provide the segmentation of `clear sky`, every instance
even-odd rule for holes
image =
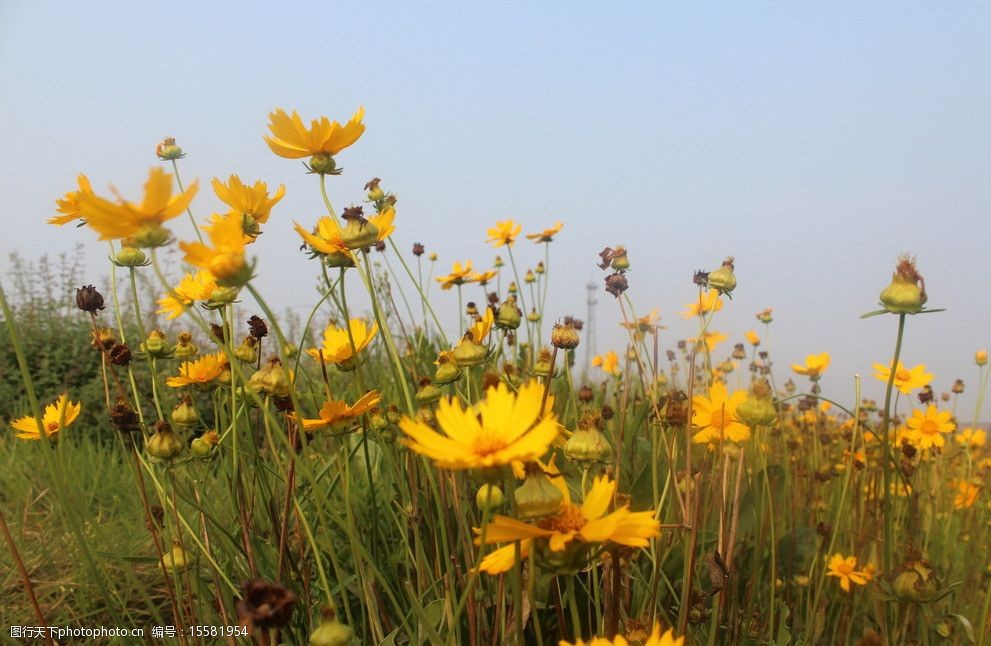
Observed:
[[[365,180],[378,175],[399,197],[396,239],[404,251],[416,240],[441,254],[437,269],[445,274],[455,259],[487,267],[496,253],[485,244],[485,228],[512,217],[534,232],[562,218],[566,227],[552,247],[549,320],[571,313],[584,317],[585,283],[602,279],[595,254],[606,245],[625,244],[631,252],[630,295],[640,313],[660,307],[666,348],[694,331],[676,314],[693,298],[692,273],[735,254],[740,287],[712,326],[733,336],[716,354],[728,353],[764,306],[775,308],[772,339],[779,380],[807,353],[829,351],[834,360],[824,380],[825,393],[850,400],[853,373],[865,373],[866,395],[878,396],[882,387],[870,377],[870,363],[889,361],[897,322],[892,315],[861,321],[889,280],[898,252],[916,252],[933,305],[949,311],[910,319],[904,353],[908,364],[925,362],[937,376],[937,392],[962,376],[970,386],[960,412],[970,411],[976,384],[973,350],[991,345],[991,269],[988,262],[991,150],[991,3],[565,3],[239,3],[0,2],[0,121],[3,131],[0,189],[5,210],[0,270],[12,250],[30,258],[84,244],[94,283],[108,273],[104,248],[89,230],[46,226],[57,196],[74,188],[75,173],[86,172],[99,193],[111,182],[125,195],[137,197],[161,137],[173,134],[188,154],[181,167],[186,180],[201,179],[193,211],[203,217],[220,206],[209,190],[210,177],[235,174],[288,187],[255,249],[262,287],[280,307],[312,303],[315,267],[300,253],[291,220],[310,226],[323,211],[316,180],[297,163],[274,156],[262,141],[269,111],[276,107],[344,120],[364,104],[367,133],[338,159],[346,174],[332,180],[331,195],[339,207],[362,199]],[[599,294],[597,350],[620,349],[619,311],[611,295]],[[522,265],[536,264],[541,249],[523,240],[516,248]],[[453,326],[454,293],[434,294]],[[189,224],[176,219],[175,233],[190,238]]]

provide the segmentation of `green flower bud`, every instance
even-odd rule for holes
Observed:
[[[526,463],[526,474],[523,484],[515,490],[514,497],[517,507],[518,518],[525,521],[547,517],[558,512],[564,500],[563,493],[555,486],[537,463]]]
[[[488,351],[486,347],[475,342],[469,331],[462,339],[457,347],[452,351],[452,355],[458,367],[468,367],[478,365],[484,362],[488,355]]]
[[[336,162],[331,155],[324,153],[319,153],[312,156],[309,162],[309,167],[312,172],[320,174],[338,174],[341,172],[337,168]]]
[[[146,340],[141,345],[141,349],[152,357],[161,358],[170,356],[173,350],[170,344],[167,342],[165,334],[161,330],[155,329],[148,333]]]
[[[257,341],[253,336],[247,335],[242,342],[234,351],[234,356],[239,360],[247,364],[254,364],[258,359],[258,354]]]
[[[261,369],[257,371],[249,378],[248,387],[258,393],[263,393],[282,398],[289,396],[291,388],[290,380],[279,359],[273,357]]]
[[[575,462],[582,464],[590,464],[599,461],[610,453],[610,446],[604,435],[595,427],[576,430],[566,442],[564,448],[564,452],[567,457]]]
[[[199,458],[209,458],[214,452],[214,448],[219,442],[219,435],[214,431],[208,431],[201,436],[193,439],[190,446],[192,454]]]
[[[754,384],[746,399],[737,407],[736,414],[741,422],[752,428],[759,426],[771,426],[777,419],[777,414],[771,398],[771,388],[766,380],[761,380]]]
[[[156,423],[156,431],[151,437],[147,439],[145,448],[147,453],[151,456],[163,460],[168,460],[179,454],[183,448],[183,442],[172,430],[170,424],[163,422]]]
[[[491,484],[483,484],[477,491],[475,500],[477,508],[483,512],[493,512],[503,505],[505,501],[505,497],[502,491],[498,486]]]
[[[734,272],[734,257],[728,257],[719,268],[713,271],[708,274],[707,284],[709,288],[714,289],[725,295],[730,295],[737,285],[737,281]]]
[[[191,560],[186,551],[181,548],[178,542],[174,541],[172,551],[163,554],[160,564],[162,570],[169,574],[185,570],[189,565]]]
[[[362,216],[358,207],[354,207],[354,212],[350,209],[346,209],[344,217],[347,223],[341,233],[341,239],[344,244],[349,250],[353,250],[371,246],[376,242],[379,232],[377,227]]]
[[[899,598],[906,601],[919,602],[925,602],[936,596],[940,588],[940,583],[938,578],[927,561],[913,561],[902,566],[901,570],[892,583],[892,589]]]
[[[441,355],[447,355],[442,362],[440,358],[438,360],[439,364],[434,376],[434,382],[442,385],[452,383],[460,379],[463,374],[454,361],[453,356],[446,352]]]
[[[551,337],[552,345],[558,348],[567,350],[576,348],[579,344],[580,338],[577,331],[570,322],[565,324],[555,324],[552,330]]]
[[[284,355],[288,358],[295,358],[299,352],[299,348],[294,344],[286,342],[283,346],[282,350]]]
[[[182,400],[173,410],[170,417],[174,425],[181,428],[188,428],[196,425],[199,420],[198,413],[192,405],[191,400],[187,397]]]
[[[355,265],[353,258],[347,253],[341,251],[337,251],[330,254],[324,254],[324,263],[331,268],[354,267]]]
[[[198,353],[198,347],[193,343],[191,334],[187,332],[180,332],[177,338],[177,342],[174,348],[173,356],[179,359],[187,359],[196,356]]]
[[[498,307],[494,323],[498,328],[503,329],[515,330],[520,326],[522,318],[522,313],[520,309],[516,304],[516,297],[510,296]]]
[[[238,288],[232,287],[218,287],[211,292],[209,299],[211,307],[218,305],[223,305],[233,303],[236,299],[239,291]]]
[[[136,247],[124,246],[116,255],[114,260],[117,265],[124,267],[136,267],[146,265],[148,261],[146,254]]]
[[[441,398],[442,394],[439,388],[431,383],[428,382],[419,388],[415,395],[416,402],[421,405],[428,405],[436,402]]]
[[[920,312],[925,301],[920,287],[913,281],[895,272],[890,283],[880,294],[880,300],[885,309],[893,313],[915,313]]]
[[[311,634],[308,642],[310,646],[347,646],[351,644],[353,639],[353,630],[349,627],[339,622],[332,610],[325,610],[318,626]]]
[[[132,240],[135,246],[146,248],[152,248],[164,246],[170,241],[172,235],[170,230],[158,224],[144,226],[133,236]]]

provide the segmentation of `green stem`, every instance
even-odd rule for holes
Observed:
[[[189,206],[187,206],[186,211],[199,241],[201,243],[203,242],[203,238],[198,226],[197,225]],[[176,182],[180,192],[185,192],[181,181],[176,160],[173,158],[172,163]]]

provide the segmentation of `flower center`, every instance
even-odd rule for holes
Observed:
[[[58,431],[59,427],[58,422],[53,421],[45,423],[45,429],[48,434],[52,434]]]
[[[853,567],[844,561],[839,564],[836,568],[837,572],[843,576],[848,576],[854,572]]]
[[[930,420],[926,420],[921,423],[920,429],[920,433],[927,435],[935,435],[940,431],[938,426],[935,421]]]
[[[909,381],[911,378],[911,373],[907,370],[901,369],[896,371],[895,377],[896,381],[905,382]]]
[[[539,521],[537,525],[543,529],[561,533],[580,530],[585,524],[585,520],[580,507],[570,503],[562,505],[561,511],[558,514]]]
[[[504,449],[507,445],[505,439],[494,433],[483,430],[476,438],[474,444],[474,451],[476,455],[485,456],[496,453]]]

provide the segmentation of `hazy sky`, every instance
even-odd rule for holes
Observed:
[[[396,240],[404,251],[416,240],[441,254],[437,270],[446,274],[455,259],[487,267],[496,253],[484,243],[486,227],[511,216],[533,232],[562,219],[566,227],[552,247],[549,320],[571,313],[584,317],[585,283],[602,279],[595,254],[606,245],[625,244],[631,252],[630,295],[640,313],[660,307],[666,348],[694,330],[677,315],[694,296],[692,272],[716,267],[727,253],[736,255],[739,288],[712,326],[733,336],[716,354],[727,354],[763,307],[774,307],[773,345],[779,382],[807,353],[829,351],[834,358],[824,380],[825,394],[850,399],[854,372],[864,373],[867,395],[880,396],[881,384],[870,377],[871,362],[891,360],[896,318],[857,319],[875,306],[900,251],[916,252],[933,305],[948,312],[910,318],[904,352],[907,364],[924,362],[937,374],[936,391],[947,390],[957,376],[970,386],[961,412],[970,411],[976,384],[973,350],[991,345],[989,241],[991,189],[991,3],[290,3],[1,2],[0,7],[0,123],[4,124],[0,191],[5,209],[0,270],[12,250],[28,257],[58,253],[84,241],[93,282],[108,274],[104,247],[89,230],[46,226],[58,196],[75,187],[75,173],[86,172],[99,193],[110,184],[136,199],[160,138],[173,134],[189,155],[180,165],[185,179],[202,181],[193,211],[202,218],[220,206],[208,188],[213,175],[286,184],[287,191],[256,246],[261,287],[279,307],[312,304],[315,266],[300,253],[292,219],[310,227],[323,210],[316,179],[295,162],[274,156],[263,142],[268,112],[278,106],[343,120],[364,104],[368,131],[338,158],[346,173],[330,183],[338,207],[363,199],[362,185],[374,175],[399,196]],[[598,350],[620,349],[619,311],[612,297],[601,292],[598,309]],[[542,248],[522,240],[515,249],[523,266],[538,262]],[[436,303],[454,325],[455,295],[434,290]],[[176,219],[176,235],[191,237],[189,223]]]

